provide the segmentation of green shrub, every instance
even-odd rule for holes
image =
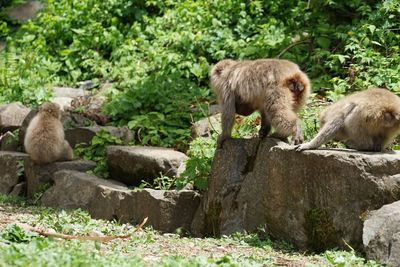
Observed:
[[[108,170],[106,162],[106,150],[107,146],[112,145],[122,145],[122,140],[116,137],[111,135],[108,131],[102,130],[96,134],[91,141],[89,145],[85,144],[79,144],[74,150],[74,155],[81,157],[86,160],[91,160],[95,162],[96,166],[92,173],[102,177],[107,178],[109,174],[108,175]]]

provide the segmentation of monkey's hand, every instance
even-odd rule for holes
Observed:
[[[304,142],[304,138],[303,135],[297,135],[299,136],[295,136],[294,139],[294,143],[295,145],[299,145],[303,143]]]
[[[303,144],[299,144],[295,146],[295,150],[299,152],[306,150],[312,149],[312,148],[309,143],[305,143]]]
[[[301,128],[301,123],[299,119],[297,119],[296,124],[294,128],[293,137],[293,141],[295,145],[298,145],[303,143],[304,141],[304,139]]]

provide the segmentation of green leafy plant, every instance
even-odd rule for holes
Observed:
[[[160,173],[160,176],[154,179],[152,183],[146,182],[147,181],[142,181],[141,185],[139,185],[139,188],[151,188],[159,190],[169,190],[173,187],[175,179],[164,175]]]
[[[201,190],[205,190],[208,184],[208,180],[211,170],[211,166],[214,156],[216,145],[216,135],[214,135],[213,138],[198,138],[192,141],[188,153],[189,158],[186,162],[186,168],[179,179],[175,182],[177,189],[182,189],[185,185],[189,183],[193,184],[195,188]]]
[[[85,144],[78,144],[74,150],[74,154],[86,160],[91,160],[97,163],[93,173],[102,177],[107,178],[108,176],[108,171],[105,156],[106,158],[106,147],[110,145],[121,145],[123,144],[122,140],[112,135],[106,130],[100,130],[92,139],[89,145]]]
[[[34,239],[41,238],[36,234],[34,234],[27,232],[19,226],[15,224],[11,224],[6,227],[7,228],[2,231],[1,237],[5,240],[14,243],[24,243],[29,242]]]
[[[46,70],[40,70],[36,68],[41,58],[35,51],[26,52],[19,54],[12,47],[4,52],[0,52],[0,103],[10,101],[10,102],[19,101],[29,105],[36,105],[48,100],[51,94],[49,89],[49,85],[46,81],[50,75]]]

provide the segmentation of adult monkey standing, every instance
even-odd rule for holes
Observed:
[[[295,145],[300,144],[304,141],[301,129],[301,123],[296,113],[304,106],[310,93],[311,88],[309,80],[306,74],[294,63],[288,60],[272,59],[264,59],[244,61],[238,61],[227,59],[219,62],[213,67],[210,73],[210,79],[212,87],[216,93],[219,104],[222,110],[222,132],[218,139],[217,144],[218,148],[221,148],[225,140],[231,137],[231,133],[235,117],[235,113],[246,116],[257,110],[261,113],[261,128],[259,132],[260,139],[267,136],[272,126],[275,130],[273,137],[286,140],[287,136],[291,136]]]

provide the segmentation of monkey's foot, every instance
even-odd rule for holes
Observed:
[[[312,149],[311,145],[310,147],[308,143],[304,143],[306,144],[299,144],[295,146],[295,150],[299,152],[306,150],[308,150]]]

